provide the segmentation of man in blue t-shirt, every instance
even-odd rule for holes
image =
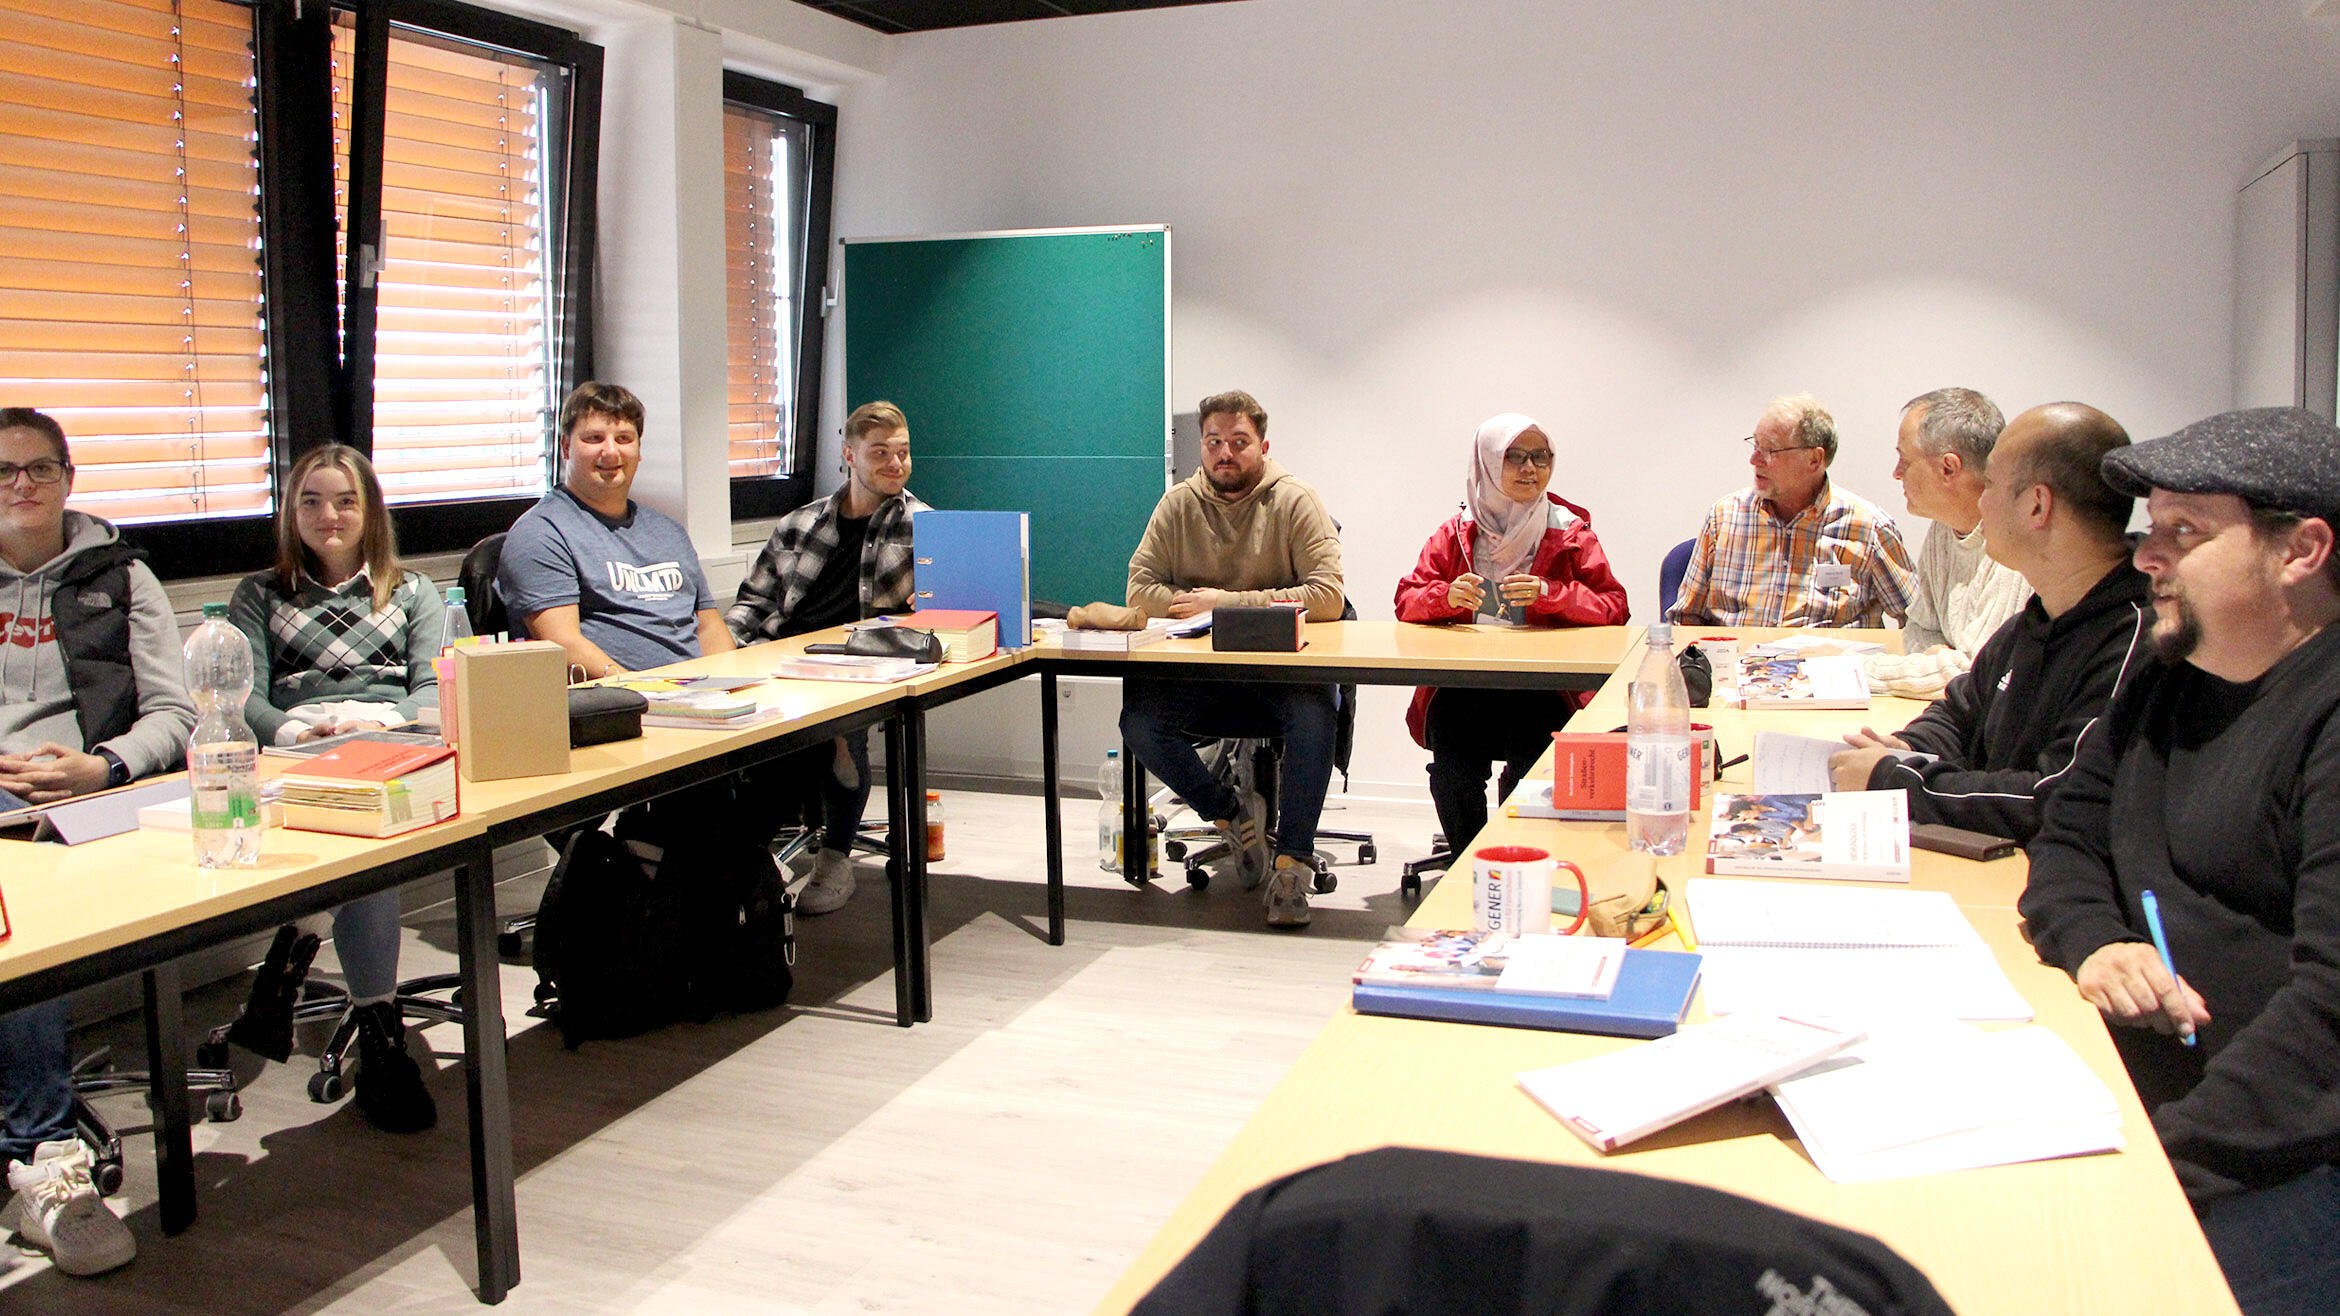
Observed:
[[[508,533],[497,570],[496,587],[528,636],[559,644],[590,679],[730,650],[735,647],[685,528],[670,517],[629,500],[638,465],[645,412],[640,399],[621,386],[591,381],[578,385],[563,402],[559,419],[565,480],[519,519]]]

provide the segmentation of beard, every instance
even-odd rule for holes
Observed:
[[[1223,495],[1232,497],[1245,493],[1257,485],[1264,473],[1264,467],[1246,471],[1240,468],[1223,475],[1218,470],[1205,467],[1206,479],[1215,491]]]
[[[2164,663],[2173,665],[2188,659],[2198,647],[2202,638],[2202,631],[2199,620],[2182,599],[2174,597],[2170,602],[2175,609],[2175,617],[2169,623],[2157,618],[2150,637],[2155,655]]]

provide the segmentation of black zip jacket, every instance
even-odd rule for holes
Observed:
[[[2150,622],[2148,578],[2124,561],[2062,615],[2050,619],[2036,596],[1983,645],[1969,671],[1951,679],[1943,695],[1898,734],[1911,748],[1937,757],[1921,765],[1891,758],[1879,760],[1868,780],[1870,790],[1906,789],[1912,822],[1946,824],[2027,842],[2039,827],[2040,802],[2068,771],[2082,740],[2091,734],[2125,674],[2146,659]]]

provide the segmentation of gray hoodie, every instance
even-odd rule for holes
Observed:
[[[181,640],[169,600],[156,577],[143,561],[129,564],[131,659],[138,700],[138,718],[128,731],[97,746],[85,745],[67,678],[65,656],[56,640],[52,606],[57,580],[79,555],[114,544],[120,535],[111,523],[70,509],[64,513],[65,549],[54,558],[25,573],[0,558],[0,753],[27,753],[45,742],[112,751],[136,778],[170,769],[181,760],[196,714],[184,685]]]

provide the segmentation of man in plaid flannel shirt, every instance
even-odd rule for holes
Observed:
[[[1827,475],[1838,445],[1832,418],[1809,394],[1773,400],[1749,439],[1753,486],[1718,500],[1706,517],[1668,618],[1679,624],[1732,626],[1879,627],[1887,616],[1904,619],[1914,587],[1913,561],[1893,521],[1874,503],[1834,486]]]
[[[734,639],[743,645],[819,630],[910,607],[913,581],[912,513],[927,506],[905,490],[912,464],[907,420],[896,405],[878,400],[857,408],[846,421],[843,454],[847,480],[832,496],[814,501],[782,518],[753,565],[724,619]],[[798,896],[798,913],[823,915],[847,904],[855,885],[850,859],[852,842],[870,791],[866,731],[838,739],[817,768],[824,824],[812,879]]]

